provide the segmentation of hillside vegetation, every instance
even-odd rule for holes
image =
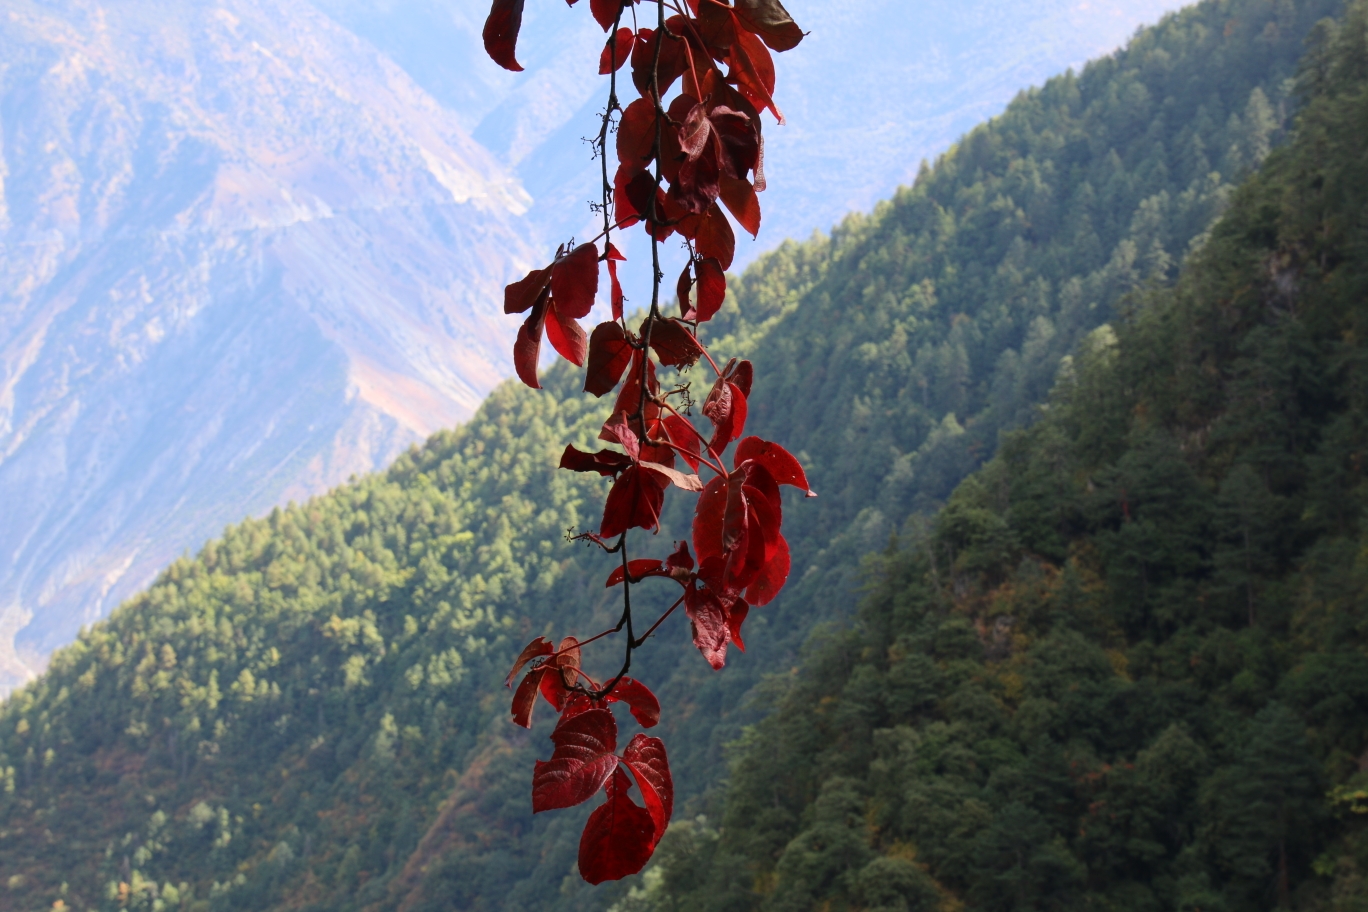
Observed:
[[[465,427],[438,435],[381,474],[231,529],[55,657],[47,674],[0,708],[0,893],[7,908],[256,910],[275,909],[599,909],[625,896],[625,886],[588,889],[572,874],[581,815],[530,816],[528,769],[545,744],[543,727],[526,736],[508,724],[502,677],[517,647],[538,633],[593,632],[610,624],[601,560],[563,542],[564,529],[594,524],[583,511],[590,482],[552,468],[565,439],[587,447],[602,418],[600,402],[564,399],[576,378],[553,371],[553,396],[502,386]],[[1127,50],[1022,95],[1003,116],[975,131],[892,201],[804,244],[788,243],[740,277],[715,352],[753,353],[766,384],[753,391],[751,429],[802,452],[820,499],[789,511],[795,571],[789,592],[749,620],[748,653],[713,675],[675,627],[642,657],[642,677],[676,710],[661,720],[680,791],[680,821],[715,802],[725,769],[721,747],[763,713],[764,674],[791,668],[814,625],[847,618],[862,557],[929,510],[996,447],[999,432],[1025,423],[1059,371],[1060,358],[1146,283],[1163,286],[1240,179],[1280,141],[1294,101],[1287,91],[1306,34],[1337,2],[1207,2],[1139,35]],[[667,515],[663,538],[687,518]]]
[[[1368,478],[1368,221],[1368,3],[1357,0],[1341,28],[1318,28],[1299,84],[1305,101],[1295,139],[1242,188],[1174,288],[1142,293],[1116,324],[1092,332],[1065,366],[1038,423],[1007,436],[993,461],[959,485],[923,540],[886,550],[856,627],[819,638],[776,713],[748,732],[719,819],[696,818],[673,827],[655,871],[619,911],[852,909],[1362,910],[1368,906]]]

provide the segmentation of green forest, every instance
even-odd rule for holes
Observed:
[[[657,862],[631,881],[591,889],[573,873],[584,809],[532,818],[529,771],[547,744],[548,718],[526,733],[509,723],[502,676],[531,637],[597,633],[617,618],[602,555],[566,541],[565,530],[593,527],[601,482],[553,468],[566,440],[590,449],[607,404],[574,393],[581,379],[561,366],[544,378],[549,393],[502,385],[467,425],[439,434],[380,474],[232,528],[54,656],[47,674],[0,706],[0,907],[27,910],[477,910],[1368,909],[1368,719],[1362,457],[1368,419],[1362,319],[1368,290],[1368,6],[1319,0],[1207,0],[1142,32],[1122,51],[1022,94],[882,205],[804,243],[788,242],[736,278],[709,347],[756,360],[749,430],[782,442],[802,458],[820,498],[787,509],[794,573],[784,595],[750,617],[748,651],[714,674],[675,625],[640,655],[640,677],[658,692],[680,800]],[[668,508],[660,539],[689,520]]]

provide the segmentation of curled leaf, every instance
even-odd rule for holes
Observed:
[[[598,324],[589,341],[588,364],[584,389],[598,398],[615,388],[632,358],[633,350],[625,332],[617,322],[609,321]]]
[[[539,636],[528,644],[518,657],[506,678],[506,686],[510,686],[513,679],[526,664],[533,659],[538,657],[552,654],[555,650],[551,643],[543,636]]]
[[[484,46],[488,55],[499,65],[514,72],[519,72],[524,69],[517,61],[515,56],[516,44],[521,24],[525,0],[494,0],[482,32]]]

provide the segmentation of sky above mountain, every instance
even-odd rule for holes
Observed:
[[[1002,2],[937,0],[912,4],[895,0],[791,0],[786,7],[809,34],[799,47],[778,57],[778,102],[789,123],[780,128],[766,115],[766,157],[769,188],[762,200],[766,216],[759,237],[738,247],[738,268],[784,239],[827,230],[851,211],[866,210],[914,178],[922,159],[933,159],[970,128],[1001,111],[1017,92],[1119,47],[1137,30],[1182,5],[1174,0],[1051,0]],[[604,35],[584,8],[550,0],[528,4],[519,50],[525,73],[511,74],[494,65],[480,49],[480,32],[487,6],[482,0],[452,4],[426,0],[315,0],[318,6],[387,54],[456,116],[484,146],[515,170],[535,202],[527,218],[547,245],[593,224],[585,203],[596,192],[597,170],[581,137],[593,136],[606,89],[595,70]]]

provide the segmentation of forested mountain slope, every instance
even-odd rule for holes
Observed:
[[[1007,437],[996,458],[957,488],[924,539],[886,551],[856,627],[819,640],[775,714],[749,732],[735,764],[721,819],[674,826],[647,887],[618,910],[1060,909],[1357,910],[1368,900],[1368,530],[1364,449],[1368,444],[1368,154],[1368,3],[1357,0],[1340,29],[1320,29],[1307,59],[1296,138],[1244,186],[1174,288],[1145,291],[1115,325],[1093,331],[1066,364],[1039,423]]]
[[[587,482],[552,468],[567,437],[587,447],[603,406],[562,397],[577,381],[561,369],[547,379],[558,395],[501,387],[465,427],[438,435],[383,474],[230,530],[55,657],[50,671],[0,709],[0,861],[13,907],[231,909],[598,909],[622,895],[622,887],[586,888],[572,873],[581,815],[531,818],[527,773],[545,741],[540,727],[527,736],[508,725],[502,676],[518,645],[537,633],[593,632],[609,624],[602,562],[562,541],[563,530],[596,521],[582,512]],[[1114,313],[1121,296],[1148,280],[1162,283],[1223,203],[1229,187],[1278,141],[1291,103],[1285,91],[1308,29],[1338,3],[1208,2],[1141,34],[1126,51],[1021,96],[1004,116],[979,129],[893,201],[845,223],[830,237],[782,247],[740,278],[716,353],[752,353],[758,367],[751,428],[805,453],[820,499],[790,510],[795,571],[789,592],[749,621],[749,652],[715,675],[685,643],[681,624],[642,657],[642,675],[672,708],[662,721],[680,793],[680,820],[703,805],[724,774],[721,746],[761,711],[751,698],[764,673],[790,668],[813,625],[846,616],[861,559],[917,510],[929,509],[995,447],[997,431],[1026,420],[1072,344]],[[687,518],[668,515],[662,537]]]

